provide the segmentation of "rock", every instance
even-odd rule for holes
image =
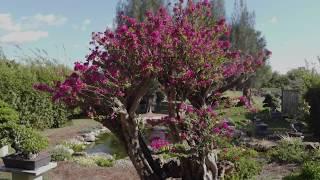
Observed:
[[[304,138],[303,133],[299,132],[290,132],[287,134],[291,137],[299,137],[303,138],[303,136]]]
[[[240,130],[234,129],[236,128],[231,126],[234,130],[234,131],[232,136],[235,138],[239,138],[246,135],[245,134],[245,133]]]
[[[267,138],[269,140],[273,141],[277,141],[281,140],[281,136],[276,134],[270,134],[272,135],[268,135]]]
[[[111,132],[108,128],[104,127],[103,127],[99,130],[103,133],[111,133]]]
[[[294,132],[298,132],[302,133],[303,132],[307,129],[307,125],[303,122],[294,122],[296,123],[291,123],[290,125],[292,129]]]
[[[60,144],[61,145],[56,145],[53,150],[54,151],[63,151],[69,153],[71,155],[75,154],[74,153],[74,150],[69,148],[65,146]]]
[[[90,134],[96,137],[100,135],[100,130],[95,130],[90,133]]]
[[[255,141],[247,142],[246,145],[247,146],[256,150],[257,151],[261,152],[265,152],[277,146],[277,143],[276,143],[272,141],[266,140],[263,140],[259,141]]]
[[[78,140],[77,138],[72,138],[74,139],[67,140],[66,143],[71,144],[83,144],[83,141]]]
[[[87,153],[85,152],[77,152],[73,153],[73,156],[82,156],[86,157],[87,155]]]
[[[94,156],[106,157],[104,158],[108,159],[114,159],[114,157],[110,154],[105,153],[101,152],[97,152],[99,153],[93,153],[89,155]]]
[[[261,123],[256,123],[255,128],[255,135],[260,136],[265,136],[269,133],[268,129],[268,125],[264,123],[260,122]]]
[[[97,139],[96,138],[93,134],[89,133],[90,134],[85,134],[84,137],[84,141],[89,142],[93,142]]]
[[[80,136],[76,136],[75,139],[77,139],[79,141],[83,142],[84,141],[84,137]]]
[[[320,143],[318,142],[303,142],[303,144],[306,150],[312,150],[319,149],[320,147]]]
[[[119,159],[121,160],[116,160],[114,166],[114,167],[119,168],[130,168],[134,167],[131,161],[129,160],[123,159]]]

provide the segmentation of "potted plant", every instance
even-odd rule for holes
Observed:
[[[49,164],[50,160],[50,155],[47,153],[40,153],[41,150],[45,149],[48,145],[48,140],[32,129],[24,126],[13,123],[6,123],[0,125],[0,129],[1,135],[0,139],[6,139],[10,143],[12,147],[16,152],[13,154],[6,156],[2,158],[4,163],[6,167],[10,168],[14,168],[30,170],[35,170],[41,167]]]
[[[4,101],[0,100],[0,124],[2,124],[6,123],[11,122],[15,123],[18,122],[19,118],[18,112],[17,112],[13,109],[6,103]],[[0,141],[0,157],[2,157],[6,156],[9,152],[9,147],[8,145],[9,143],[7,138],[1,138]],[[0,132],[0,134],[2,133],[4,132]]]

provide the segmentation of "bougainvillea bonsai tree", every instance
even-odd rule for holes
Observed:
[[[54,101],[64,102],[71,107],[79,106],[90,113],[90,115],[101,122],[114,133],[123,144],[141,179],[164,179],[170,177],[181,177],[185,179],[218,179],[219,173],[218,161],[216,157],[217,147],[215,136],[228,136],[231,132],[223,121],[213,110],[219,105],[219,89],[227,86],[231,87],[225,80],[253,72],[263,61],[264,52],[258,57],[253,57],[230,51],[230,44],[227,40],[230,30],[224,19],[214,20],[211,15],[211,5],[206,0],[195,3],[191,1],[186,2],[180,0],[174,7],[172,12],[168,12],[165,8],[161,8],[155,13],[147,13],[144,22],[137,22],[135,19],[123,16],[125,23],[114,30],[108,29],[104,32],[94,33],[91,44],[93,47],[83,63],[76,62],[73,73],[63,82],[58,82],[54,88],[41,84],[36,85],[37,89],[52,93]],[[139,124],[141,120],[136,113],[139,103],[155,79],[160,83],[168,99],[169,105],[169,114],[163,121],[174,135],[172,144],[185,144],[183,155],[179,158],[180,163],[161,163],[155,157],[144,141]],[[167,149],[174,151],[178,149],[173,146]],[[168,143],[160,142],[167,147]]]

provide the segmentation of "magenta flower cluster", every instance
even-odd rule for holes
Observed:
[[[224,120],[213,128],[213,132],[218,135],[223,136],[231,137],[234,131],[234,129],[227,124],[229,123],[225,120]]]
[[[199,95],[201,99],[207,99],[203,92],[208,92],[211,88],[226,83],[228,79],[252,72],[263,64],[265,56],[272,53],[268,51],[255,56],[244,55],[240,52],[231,50],[229,41],[225,40],[230,34],[230,28],[226,23],[225,19],[213,20],[211,15],[212,9],[211,5],[207,0],[203,0],[196,3],[190,0],[186,3],[181,0],[174,5],[173,11],[169,12],[166,8],[161,8],[155,13],[148,12],[145,19],[141,22],[126,16],[121,16],[125,23],[114,30],[109,29],[105,31],[92,34],[91,49],[84,62],[75,62],[74,71],[64,82],[57,82],[53,88],[42,84],[34,85],[37,89],[51,93],[54,101],[60,101],[72,106],[79,105],[94,116],[97,115],[111,121],[114,126],[123,127],[115,121],[119,116],[119,110],[135,112],[131,103],[139,93],[140,88],[148,85],[154,80],[158,81],[168,96],[174,100],[179,96],[187,99],[193,96]],[[179,130],[178,133],[182,139],[187,139],[194,142],[205,142],[213,136],[212,129],[216,127],[220,120],[217,114],[213,109],[220,104],[218,100],[215,106],[201,106],[181,105],[180,110],[184,112],[185,116],[163,118],[162,122],[176,123]],[[167,145],[164,141],[156,140],[161,145]],[[157,142],[154,147],[158,147]]]
[[[214,82],[223,81],[223,79],[243,73],[251,71],[259,64],[257,59],[249,56],[244,58],[240,56],[240,52],[230,50],[230,42],[218,37],[224,37],[230,35],[230,29],[223,18],[215,22],[210,18],[211,9],[211,5],[205,1],[194,3],[189,1],[187,7],[183,7],[182,3],[177,3],[174,9],[174,14],[170,15],[165,8],[161,8],[154,14],[148,11],[146,20],[142,22],[138,22],[133,18],[122,16],[123,20],[128,23],[117,27],[115,31],[108,29],[104,32],[93,33],[91,44],[94,46],[88,55],[85,63],[76,62],[74,68],[75,72],[64,83],[58,83],[54,90],[39,85],[39,89],[53,93],[55,101],[59,99],[67,103],[73,102],[77,102],[82,98],[93,98],[86,93],[96,92],[96,95],[103,96],[108,96],[125,97],[132,86],[138,84],[147,79],[157,77],[162,84],[167,87],[176,86],[192,89],[197,89],[203,87],[210,87]]]
[[[246,96],[241,96],[237,99],[239,100],[239,104],[245,106],[247,108],[251,108],[251,104],[249,100]]]
[[[153,140],[152,138],[150,145],[153,150],[160,150],[162,148],[169,146],[170,144],[167,140],[158,138],[154,138]]]

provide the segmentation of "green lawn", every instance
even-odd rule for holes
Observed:
[[[244,107],[232,107],[230,108],[220,109],[219,108],[218,113],[223,114],[224,117],[228,117],[229,118],[237,125],[241,127],[245,126],[249,118],[248,116],[250,112],[250,110]],[[253,107],[257,108],[258,109],[262,109],[262,103],[264,98],[262,97],[257,96],[253,96]],[[242,92],[240,91],[226,91],[223,95],[223,96],[232,98],[236,98],[242,96]]]

